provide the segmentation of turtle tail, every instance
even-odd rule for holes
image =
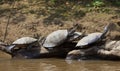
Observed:
[[[72,27],[68,29],[68,35],[70,35],[74,33],[78,27],[79,26],[78,23],[76,24]]]

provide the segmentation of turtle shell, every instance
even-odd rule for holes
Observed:
[[[67,38],[68,34],[68,31],[66,30],[58,30],[53,32],[47,36],[45,42],[43,44],[44,47],[54,47],[59,45],[64,42]]]
[[[83,48],[80,46],[85,46],[93,43],[97,41],[101,38],[102,34],[103,33],[91,33],[93,34],[89,34],[89,35],[84,37],[77,43],[76,47],[80,47]]]
[[[37,41],[37,39],[30,37],[23,37],[19,39],[18,39],[11,44],[30,44]]]

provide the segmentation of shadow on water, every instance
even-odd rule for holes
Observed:
[[[63,59],[55,59],[51,58],[53,59],[49,58],[51,59],[21,59],[23,60],[15,59],[0,59],[0,71],[108,71],[106,70],[113,71],[120,70],[119,66],[120,62],[106,61],[73,61],[70,63],[67,62]]]

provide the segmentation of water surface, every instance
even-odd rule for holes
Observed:
[[[18,59],[4,58],[0,58],[0,71],[120,71],[120,62],[118,61],[97,61],[99,60],[95,61],[71,61],[73,62],[69,61],[65,61],[64,59],[48,58],[50,59]]]

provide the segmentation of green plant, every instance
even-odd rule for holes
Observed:
[[[103,1],[101,0],[95,0],[92,2],[92,6],[97,7],[101,7],[105,5]]]
[[[54,4],[56,1],[57,0],[50,0],[50,2]]]

